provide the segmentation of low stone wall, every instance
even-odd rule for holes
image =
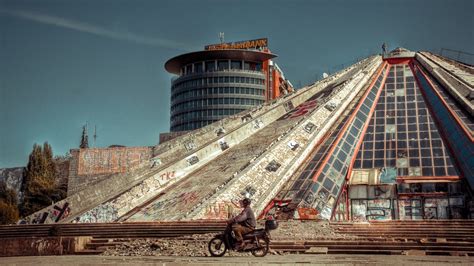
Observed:
[[[78,251],[83,250],[85,245],[90,241],[91,237],[49,237],[43,238],[30,237],[26,238],[19,238],[3,239],[0,242],[0,257],[25,256],[41,256],[58,255],[73,254]]]

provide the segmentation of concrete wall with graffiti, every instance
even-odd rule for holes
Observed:
[[[387,220],[390,220],[394,219],[393,213],[394,203],[396,198],[395,185],[387,185],[354,185],[349,188],[350,208],[351,217],[353,221]]]
[[[464,197],[460,196],[461,197],[452,197],[430,198],[421,198],[399,199],[399,216],[400,220],[408,220],[431,219],[460,219],[464,218],[463,211],[465,207],[465,201]]]
[[[353,221],[390,220],[394,219],[405,220],[440,219],[458,219],[467,218],[466,209],[467,203],[464,196],[458,190],[454,191],[454,187],[458,187],[456,183],[451,183],[449,191],[430,195],[421,191],[417,191],[413,189],[408,193],[403,189],[399,188],[400,184],[359,185],[353,185],[349,187],[350,209],[350,216]]]
[[[254,160],[246,170],[238,174],[227,184],[205,202],[201,202],[200,206],[184,218],[188,219],[223,219],[230,215],[229,210],[233,203],[243,195],[250,194],[254,201],[253,208],[256,213],[262,212],[266,205],[276,194],[288,179],[292,175],[322,137],[363,86],[366,82],[367,73],[359,73],[356,77],[345,85],[329,99],[327,103],[305,113],[302,120],[297,123],[293,130],[281,138],[266,152]],[[380,61],[373,60],[372,64],[366,72],[374,72]],[[328,103],[335,107],[331,110],[325,107]]]

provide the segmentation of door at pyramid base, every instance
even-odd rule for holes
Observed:
[[[370,171],[356,171],[355,178],[352,179],[348,186],[348,201],[340,201],[336,209],[346,209],[348,203],[349,217],[339,216],[333,217],[337,220],[343,220],[347,219],[358,222],[389,220],[417,220],[440,219],[464,219],[469,218],[469,207],[466,203],[466,192],[463,188],[462,182],[458,181],[448,182],[439,182],[405,183],[404,182],[389,184],[381,184],[379,179],[365,180],[360,178],[361,172],[365,172],[366,176],[370,176]]]

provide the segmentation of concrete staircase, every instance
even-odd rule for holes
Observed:
[[[362,223],[332,223],[331,227],[340,234],[346,235],[348,237],[340,238],[332,238],[303,241],[284,241],[272,242],[272,247],[276,250],[292,252],[302,252],[311,253],[311,248],[320,248],[327,249],[327,254],[361,254],[426,255],[461,255],[474,256],[474,221],[462,220],[425,221],[397,221]]]
[[[383,255],[440,255],[463,256],[474,256],[474,221],[466,220],[439,220],[437,221],[397,221],[362,223],[336,222],[330,225],[339,235],[302,240],[271,240],[271,248],[277,252],[285,252],[307,254],[360,254]],[[96,236],[86,245],[86,249],[75,254],[82,255],[100,254],[110,247],[123,244],[141,236],[139,235],[125,234],[120,238],[115,234],[111,234],[110,237]],[[215,224],[209,224],[208,230],[216,230],[223,225]],[[187,236],[181,235],[175,239],[187,240]],[[177,224],[169,224],[171,225],[177,228]],[[196,236],[192,240],[197,240]]]

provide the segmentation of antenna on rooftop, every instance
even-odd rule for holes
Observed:
[[[221,44],[224,43],[224,32],[219,32],[219,37]]]
[[[94,147],[96,147],[97,132],[96,125],[94,127],[94,136],[93,134],[94,142]]]

